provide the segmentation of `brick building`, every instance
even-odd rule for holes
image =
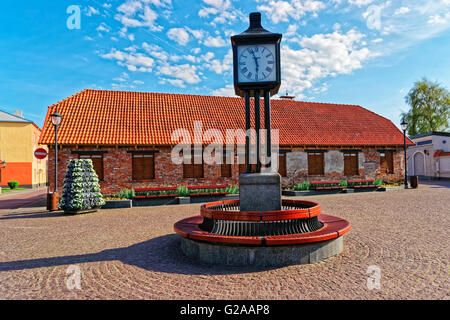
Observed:
[[[91,90],[86,89],[49,107],[40,142],[49,146],[49,171],[54,171],[54,130],[49,118],[57,106],[64,119],[58,131],[59,153],[59,168],[58,185],[61,186],[68,161],[73,158],[91,158],[100,178],[102,192],[111,192],[126,188],[131,188],[185,184],[235,184],[246,165],[237,164],[238,155],[234,154],[234,164],[174,164],[171,160],[171,150],[176,143],[170,138],[176,129],[183,128],[195,137],[194,121],[201,121],[203,133],[210,128],[219,129],[225,137],[227,129],[245,129],[245,111],[243,99],[238,98],[192,95]],[[274,100],[272,102],[272,127],[279,130],[279,169],[284,185],[291,185],[307,180],[370,178],[381,178],[388,181],[397,181],[403,179],[403,134],[391,121],[359,106],[305,102],[283,99]],[[53,175],[50,175],[50,184],[53,185]]]

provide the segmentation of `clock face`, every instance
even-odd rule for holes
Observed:
[[[256,45],[242,45],[237,48],[238,78],[238,82],[242,83],[249,82],[261,82],[276,81],[276,61],[275,44],[258,44]]]

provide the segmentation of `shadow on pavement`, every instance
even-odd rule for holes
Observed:
[[[23,207],[28,207],[26,208],[34,207],[45,206],[46,202],[45,195],[40,194],[36,196],[24,199],[19,199],[15,198],[11,199],[0,199],[0,210],[12,210],[17,209]]]
[[[419,180],[419,189],[421,184],[431,188],[450,188],[450,180]]]
[[[63,211],[59,212],[51,212],[44,210],[46,211],[26,212],[16,212],[4,214],[0,215],[0,221],[3,220],[19,219],[40,218],[46,218],[59,217],[66,216]],[[41,205],[36,205],[36,207],[42,207],[46,204],[39,204]],[[32,207],[28,207],[26,208],[30,208]]]
[[[110,249],[95,253],[67,256],[5,262],[0,262],[0,271],[10,271],[39,268],[78,264],[92,262],[100,262],[117,260],[122,262],[145,270],[168,273],[191,275],[223,275],[248,273],[276,269],[276,267],[233,267],[221,265],[211,265],[196,261],[183,255],[180,249],[180,236],[176,234],[170,234],[155,238],[123,248]]]

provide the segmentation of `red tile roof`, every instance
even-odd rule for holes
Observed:
[[[49,107],[40,141],[43,144],[54,144],[54,130],[49,117],[58,107],[58,112],[63,115],[63,121],[58,130],[58,142],[62,144],[115,145],[173,145],[171,134],[175,129],[186,128],[193,134],[193,124],[196,119],[202,121],[204,131],[210,128],[217,128],[223,132],[227,129],[245,129],[245,117],[244,100],[239,98],[175,94],[92,90],[86,89]],[[403,133],[389,120],[359,106],[353,105],[331,104],[272,99],[271,103],[272,128],[280,130],[280,145],[337,145],[341,146],[360,145],[403,145]],[[263,104],[261,100],[261,113],[263,116]],[[413,144],[409,139],[408,143]]]

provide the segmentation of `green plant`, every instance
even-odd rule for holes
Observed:
[[[135,189],[124,189],[118,192],[119,193],[114,194],[115,197],[128,199],[132,199],[134,198],[136,194],[134,190]]]
[[[345,181],[341,181],[339,184],[340,187],[347,187],[348,186],[348,182],[344,180]]]
[[[230,194],[235,194],[239,193],[239,188],[237,184],[236,185],[227,187],[225,190],[225,192],[228,192]]]
[[[11,181],[7,183],[10,189],[15,189],[19,186],[19,182],[17,181]]]
[[[374,181],[373,184],[379,186],[383,185],[383,180],[382,179],[378,179]]]
[[[188,188],[184,186],[179,186],[176,191],[177,195],[181,197],[186,197],[190,195],[190,192]]]
[[[311,186],[311,184],[308,180],[307,182],[297,184],[294,188],[295,191],[299,191],[310,190]]]

